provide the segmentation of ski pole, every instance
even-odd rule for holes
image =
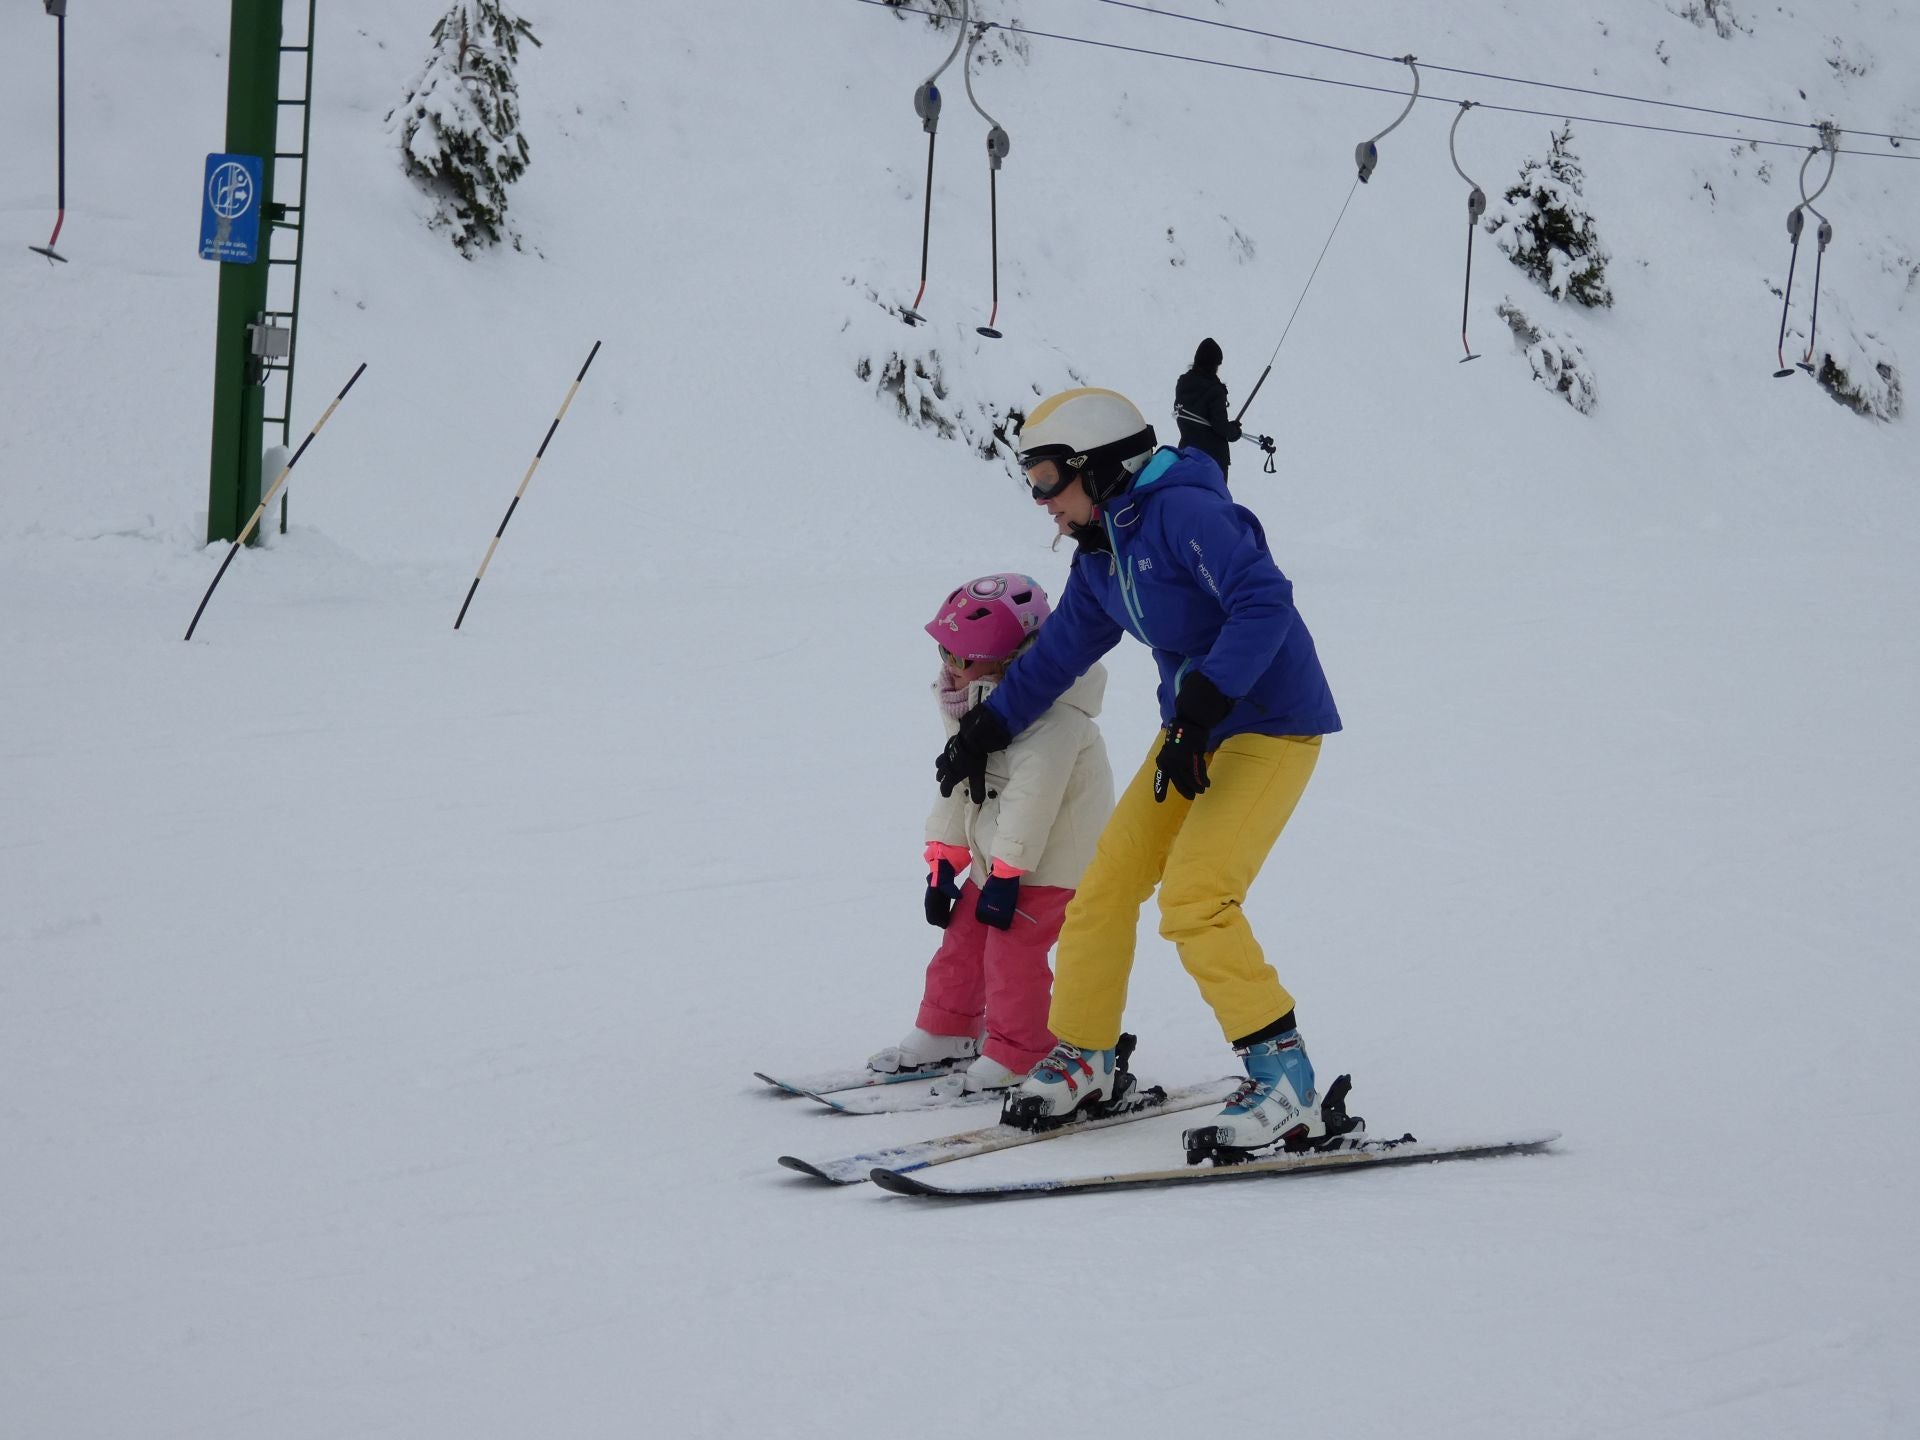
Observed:
[[[65,159],[64,48],[64,27],[68,0],[44,0],[46,12],[57,18],[57,172],[58,206],[56,220],[51,237],[45,246],[29,246],[30,251],[46,256],[50,262],[68,263],[54,248],[64,222],[65,199],[64,190]]]
[[[235,556],[252,532],[299,459],[366,368],[366,362],[362,362],[311,429],[273,482],[239,535],[234,541],[195,613],[183,639],[190,641],[208,603]]]
[[[454,630],[458,630],[515,509],[526,491],[533,475],[595,356],[602,342],[596,340],[541,443],[488,547],[455,621]]]

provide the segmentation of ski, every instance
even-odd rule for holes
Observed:
[[[852,1115],[892,1114],[971,1107],[988,1104],[999,1106],[1006,1092],[1002,1090],[966,1092],[932,1090],[916,1086],[895,1086],[879,1089],[862,1089],[832,1094],[816,1094],[810,1097],[837,1113]]]
[[[1097,1118],[1075,1121],[1049,1131],[1028,1131],[998,1123],[958,1134],[882,1149],[835,1160],[811,1161],[792,1156],[778,1156],[778,1164],[820,1180],[843,1185],[864,1182],[877,1170],[900,1174],[977,1155],[1223,1102],[1237,1084],[1237,1079],[1224,1079],[1167,1090],[1155,1086],[1138,1092],[1116,1112]]]
[[[1444,1161],[1540,1151],[1560,1137],[1559,1131],[1540,1131],[1503,1139],[1443,1144],[1423,1144],[1409,1136],[1399,1140],[1361,1139],[1332,1150],[1280,1155],[1235,1164],[1022,1180],[971,1186],[940,1186],[906,1172],[914,1167],[875,1167],[868,1176],[878,1187],[898,1195],[963,1200],[1005,1199],[1129,1189],[1157,1188]]]
[[[754,1072],[754,1078],[775,1089],[790,1095],[824,1101],[822,1097],[835,1093],[937,1078],[953,1069],[949,1062],[892,1073],[880,1073],[863,1066],[823,1072],[792,1078],[784,1078],[763,1072]]]

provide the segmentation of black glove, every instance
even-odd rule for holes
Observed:
[[[1230,442],[1237,442],[1242,438],[1243,432],[1241,422],[1237,420],[1231,420],[1228,425],[1227,437]]]
[[[1176,698],[1175,717],[1166,727],[1166,739],[1157,756],[1154,792],[1156,803],[1164,802],[1169,784],[1190,801],[1209,788],[1206,758],[1212,747],[1211,732],[1231,710],[1235,700],[1223,695],[1206,676],[1196,670],[1188,675]]]
[[[1010,929],[1015,915],[1020,883],[1020,877],[992,874],[980,888],[976,906],[976,917],[983,923],[1004,931]]]
[[[928,923],[944,930],[950,923],[954,904],[962,894],[956,879],[956,869],[952,863],[944,859],[935,861],[935,875],[929,880],[924,897],[924,909]]]
[[[935,771],[942,796],[947,798],[963,780],[967,782],[972,803],[982,806],[986,798],[985,772],[988,755],[1006,748],[1012,739],[1003,722],[988,706],[983,703],[974,706],[960,720],[958,730],[935,762]]]

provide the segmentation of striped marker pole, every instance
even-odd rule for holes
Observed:
[[[273,483],[232,545],[201,602],[183,638],[190,641],[208,603],[234,557],[257,525],[302,455],[366,368],[366,362],[362,362],[308,433]]]
[[[485,554],[454,623],[454,630],[458,630],[499,543],[544,454],[602,343],[596,340],[541,443],[502,520]]]

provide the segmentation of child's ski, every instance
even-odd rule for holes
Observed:
[[[782,1078],[763,1072],[754,1072],[754,1078],[787,1094],[819,1100],[833,1093],[935,1078],[952,1070],[952,1062],[942,1062],[935,1065],[892,1073],[878,1073],[864,1066],[823,1072],[791,1078]]]
[[[1003,1090],[961,1092],[956,1088],[952,1090],[929,1089],[922,1086],[891,1086],[886,1088],[853,1090],[834,1094],[817,1094],[811,1097],[837,1113],[853,1115],[891,1114],[978,1106],[990,1104],[997,1110],[1007,1092]]]
[[[1559,1131],[1541,1131],[1505,1139],[1447,1144],[1423,1144],[1408,1137],[1399,1140],[1361,1139],[1339,1149],[1273,1156],[1230,1165],[1188,1167],[1072,1177],[1041,1178],[971,1186],[942,1186],[919,1178],[898,1167],[876,1167],[869,1176],[877,1186],[900,1195],[957,1199],[997,1199],[1186,1185],[1471,1158],[1541,1150],[1559,1137]]]
[[[1168,1092],[1157,1085],[1135,1093],[1117,1112],[1098,1118],[1075,1121],[1050,1130],[1030,1131],[999,1124],[944,1137],[878,1150],[836,1160],[810,1161],[792,1156],[779,1156],[778,1164],[833,1184],[856,1184],[882,1170],[896,1175],[976,1155],[1223,1102],[1239,1083],[1236,1077],[1182,1087]]]

